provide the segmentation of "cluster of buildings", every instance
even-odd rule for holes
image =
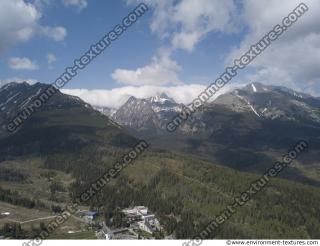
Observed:
[[[141,206],[138,206],[134,207],[125,209],[121,211],[126,215],[128,221],[133,229],[139,229],[143,231],[147,232],[151,234],[156,231],[161,229],[160,224],[158,220],[153,213],[150,212],[147,207]]]
[[[88,224],[92,224],[93,220],[98,216],[98,213],[94,211],[78,211],[77,215],[82,218],[85,222],[86,223]]]
[[[99,223],[102,228],[100,232],[102,237],[108,240],[113,239],[136,239],[141,238],[142,240],[146,236],[149,238],[148,234],[152,235],[154,232],[162,230],[159,222],[155,215],[149,211],[147,207],[143,206],[136,206],[131,208],[123,209],[122,212],[125,216],[124,218],[129,226],[123,228],[111,229],[104,223]],[[92,225],[96,217],[98,217],[98,213],[93,211],[78,211],[77,214],[87,225]],[[141,232],[147,232],[143,237]]]

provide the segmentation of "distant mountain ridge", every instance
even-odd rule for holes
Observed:
[[[59,91],[54,95],[26,121],[22,125],[18,132],[12,134],[6,131],[6,124],[10,121],[30,102],[43,91],[48,87],[48,85],[39,83],[32,85],[25,83],[11,83],[4,86],[0,89],[0,121],[1,125],[0,138],[0,158],[5,155],[31,153],[44,153],[56,151],[65,151],[68,147],[74,151],[80,151],[83,146],[100,144],[109,144],[114,146],[131,144],[135,144],[135,138],[125,132],[127,131],[107,117],[96,111],[88,104],[77,97],[64,94]]]
[[[320,128],[318,123],[311,118],[297,118],[276,117],[275,119],[257,116],[248,104],[234,94],[229,94],[227,100],[221,97],[217,103],[211,103],[195,114],[176,132],[168,134],[165,129],[165,123],[178,113],[182,106],[163,93],[148,99],[130,98],[117,112],[118,120],[123,120],[122,127],[80,99],[59,92],[22,125],[21,129],[13,134],[0,135],[0,164],[13,172],[23,170],[31,182],[19,183],[1,180],[0,183],[15,196],[8,200],[6,195],[7,191],[1,193],[1,203],[10,203],[18,209],[21,204],[13,204],[17,199],[30,198],[47,206],[40,209],[49,213],[53,212],[51,205],[63,207],[72,200],[77,198],[112,167],[136,145],[138,139],[129,134],[127,129],[136,130],[136,135],[150,143],[150,148],[137,158],[132,165],[127,166],[92,199],[79,205],[94,211],[101,211],[99,221],[111,222],[110,216],[120,218],[115,213],[134,204],[141,204],[148,207],[158,215],[166,233],[172,237],[182,239],[193,238],[235,198],[244,191],[264,173],[278,159],[300,139],[306,140],[311,146],[295,162],[296,166],[288,167],[280,177],[290,179],[291,181],[274,178],[262,193],[253,197],[248,204],[240,209],[218,230],[207,238],[291,238],[297,235],[303,238],[319,238],[320,232],[319,221],[320,187],[319,164]],[[43,84],[28,85],[13,83],[0,89],[1,118],[4,122],[21,109],[25,103],[31,100],[47,86]],[[252,95],[261,93],[257,85],[248,87],[249,91],[237,92],[244,98],[258,111],[258,100]],[[292,101],[300,101],[316,110],[317,99],[303,98],[292,99],[292,95],[283,96],[290,106]],[[57,179],[66,187],[65,192],[51,192],[51,184]],[[229,103],[229,98],[239,100],[238,108]],[[279,94],[288,92],[270,92],[277,99]],[[65,228],[60,229],[65,234]]]
[[[208,133],[212,132],[212,125],[208,120],[208,112],[213,108],[221,107],[236,114],[248,114],[263,120],[277,120],[302,123],[320,124],[320,99],[307,94],[295,91],[286,87],[266,85],[259,83],[251,83],[246,86],[221,95],[212,102],[196,113],[177,130],[183,134]],[[82,106],[94,109],[107,116],[119,124],[131,130],[138,132],[166,133],[166,125],[174,117],[181,112],[183,105],[176,102],[166,94],[162,93],[146,99],[139,99],[133,96],[128,99],[126,103],[116,110],[116,109],[106,107],[92,106],[77,97],[66,95],[59,92],[44,107],[66,107]],[[16,83],[12,82],[0,88],[0,124],[15,116],[18,112],[34,98],[42,92],[48,85],[37,83],[32,86],[26,83]]]
[[[207,132],[209,126],[207,120],[207,112],[214,108],[221,107],[237,114],[248,114],[263,120],[276,120],[302,122],[307,122],[316,124],[320,124],[320,116],[319,111],[320,103],[320,99],[307,94],[295,91],[286,87],[266,85],[259,83],[251,83],[246,86],[221,95],[212,102],[203,107],[201,111],[197,111],[193,116],[178,129],[179,132],[185,134],[191,134]],[[175,116],[181,112],[183,105],[176,102],[163,93],[153,97],[145,99],[138,99],[134,97],[130,97],[126,103],[117,110],[112,115],[108,114],[111,118],[119,124],[130,129],[140,132],[166,133],[166,124]]]
[[[302,139],[311,144],[308,155],[299,168],[293,168],[286,172],[285,178],[311,184],[320,185],[320,180],[315,179],[311,176],[305,174],[306,170],[311,173],[316,172],[318,164],[314,161],[320,158],[320,152],[318,146],[320,146],[320,99],[307,94],[298,92],[284,87],[264,85],[260,83],[251,83],[246,86],[221,95],[212,102],[207,104],[197,111],[173,133],[169,133],[166,129],[166,124],[179,113],[183,105],[168,99],[166,95],[145,99],[138,99],[132,96],[113,116],[114,121],[126,128],[137,137],[142,137],[158,148],[183,152],[212,161],[243,171],[261,172],[267,169],[275,155],[280,155],[294,144]]]
[[[320,106],[320,100],[307,94],[294,91],[285,87],[275,86],[268,86],[258,83],[252,83],[241,89],[237,89],[229,93],[224,94],[217,98],[214,103],[223,105],[236,112],[252,112],[257,116],[272,119],[277,119],[296,120],[303,119],[318,122],[320,123],[320,117],[317,110]]]
[[[20,83],[12,82],[7,84],[0,88],[0,125],[4,128],[3,124],[11,120],[20,112],[39,95],[46,90],[49,85],[40,83],[39,82],[33,85],[31,85],[26,82]],[[57,90],[57,93],[45,104],[41,110],[53,108],[59,108],[82,107],[91,108],[91,106],[83,101],[78,97],[73,96],[64,94]]]
[[[134,97],[130,97],[125,104],[118,109],[114,115],[112,115],[112,119],[121,125],[128,127],[137,131],[150,131],[157,130],[161,131],[165,130],[166,124],[171,118],[181,111],[183,105],[176,103],[173,99],[169,97],[164,93],[163,93],[147,99],[139,99]]]

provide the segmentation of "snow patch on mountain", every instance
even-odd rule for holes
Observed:
[[[254,92],[255,92],[256,94],[257,90],[254,84],[252,83],[251,85]]]

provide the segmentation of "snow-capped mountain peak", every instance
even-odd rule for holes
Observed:
[[[175,103],[174,99],[171,98],[166,95],[168,94],[162,93],[161,94],[157,94],[156,96],[150,98],[151,103],[156,103],[165,104],[166,102]]]
[[[162,128],[166,127],[165,122],[171,119],[175,115],[181,111],[182,106],[169,97],[164,93],[145,99],[138,99],[134,97],[130,97],[124,105],[118,109],[116,113],[111,117],[116,121],[123,125],[133,128],[142,130],[148,128]]]
[[[320,122],[320,118],[315,109],[315,108],[320,106],[320,101],[312,96],[284,87],[280,86],[264,85],[260,83],[251,83],[244,87],[234,90],[233,92],[222,95],[216,99],[214,103],[223,105],[237,112],[250,112],[260,118],[293,120],[302,119],[308,119],[308,120]]]

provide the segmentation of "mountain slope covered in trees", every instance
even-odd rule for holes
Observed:
[[[13,135],[2,135],[0,139],[0,152],[2,171],[13,177],[0,180],[0,201],[19,206],[56,212],[79,195],[118,161],[120,157],[136,144],[137,138],[133,137],[123,128],[74,97],[67,106],[61,107],[58,98],[57,103],[36,113]],[[179,238],[191,238],[195,236],[236,197],[240,195],[260,175],[239,171],[218,165],[227,157],[221,156],[219,162],[212,160],[200,160],[194,153],[184,154],[166,150],[161,150],[152,146],[132,164],[127,167],[100,192],[92,199],[81,205],[99,212],[107,224],[121,223],[120,210],[133,205],[145,205],[155,212],[164,228],[164,233]],[[320,189],[313,186],[275,178],[269,185],[245,205],[238,208],[236,213],[216,231],[207,237],[214,238],[320,238]],[[274,157],[263,161],[261,171],[273,165]],[[261,161],[261,157],[257,156],[251,164]],[[58,97],[64,99],[68,96],[62,94]],[[230,160],[229,165],[235,164]],[[16,170],[19,166],[20,173]]]

